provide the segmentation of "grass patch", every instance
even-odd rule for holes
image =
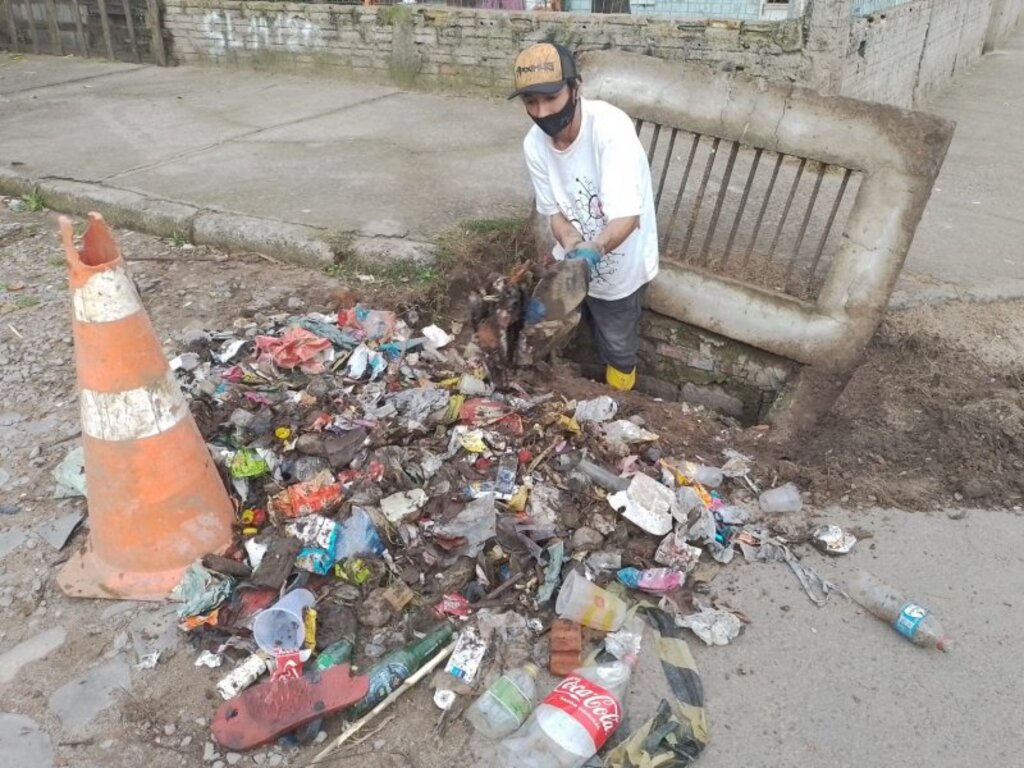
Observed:
[[[171,245],[176,248],[180,248],[188,243],[188,239],[183,233],[178,230],[174,230],[171,236],[170,241]]]
[[[39,212],[45,208],[45,203],[37,186],[21,197],[25,212]]]
[[[36,306],[41,302],[40,298],[35,296],[28,295],[24,296],[19,296],[15,301],[15,306],[19,309],[24,309]]]
[[[496,275],[507,273],[536,254],[529,220],[524,218],[469,220],[441,234],[435,241],[435,262],[431,264],[410,260],[369,262],[354,255],[351,234],[339,233],[329,239],[338,261],[324,271],[342,280],[358,293],[362,303],[403,312],[414,310],[422,323],[431,322],[444,323],[460,319],[465,309],[467,295]]]
[[[63,268],[66,264],[66,259],[61,256],[50,257],[47,261],[48,265],[55,268]]]
[[[325,268],[325,272],[333,276],[346,280],[364,282],[366,277],[372,278],[374,282],[393,283],[428,283],[437,279],[439,275],[435,266],[414,260],[399,260],[373,263],[352,257]]]

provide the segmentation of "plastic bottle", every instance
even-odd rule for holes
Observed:
[[[697,463],[686,461],[680,466],[681,471],[691,482],[695,482],[710,488],[717,488],[722,484],[724,476],[721,469]]]
[[[529,663],[520,668],[510,670],[503,675],[483,694],[479,697],[467,711],[466,718],[478,732],[492,739],[500,739],[516,731],[523,723],[536,705],[536,680],[539,670],[535,665]]]
[[[631,655],[622,661],[615,661],[578,669],[568,676],[543,700],[523,727],[499,745],[498,761],[501,768],[579,768],[601,749],[620,724],[623,716],[622,702],[628,686],[633,659]]]
[[[630,485],[630,479],[619,476],[613,472],[585,458],[577,450],[556,457],[555,464],[559,471],[566,472],[575,470],[581,473],[594,483],[610,492],[624,491]]]
[[[394,691],[414,672],[450,641],[453,635],[453,627],[448,623],[418,641],[391,652],[369,670],[369,690],[362,700],[352,705],[350,712],[357,716],[364,714],[369,711]]]
[[[952,643],[939,622],[928,610],[915,603],[906,600],[898,592],[867,572],[860,571],[846,587],[851,598],[871,613],[892,625],[895,630],[915,644],[922,647],[933,647],[943,651],[949,651]]]

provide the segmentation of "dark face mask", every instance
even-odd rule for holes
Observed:
[[[573,120],[576,108],[576,90],[570,87],[570,95],[569,99],[564,107],[556,113],[540,118],[533,118],[534,122],[539,126],[544,133],[553,138],[565,129]]]

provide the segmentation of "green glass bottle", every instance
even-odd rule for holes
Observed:
[[[313,669],[317,671],[322,671],[331,667],[350,661],[353,644],[349,639],[342,639],[332,644],[320,652],[313,664]]]
[[[453,638],[454,630],[450,623],[446,623],[420,640],[391,652],[369,670],[368,675],[370,681],[368,692],[364,698],[352,706],[348,711],[357,716],[369,711],[394,691],[412,674],[431,658]]]

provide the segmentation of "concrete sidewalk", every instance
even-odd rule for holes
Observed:
[[[122,222],[162,235],[177,230],[199,242],[299,256],[308,262],[331,259],[321,241],[337,233],[361,232],[403,255],[416,255],[419,245],[464,220],[525,215],[532,196],[519,145],[529,122],[519,105],[500,100],[425,94],[343,80],[192,67],[158,68],[68,58],[1,56],[0,69],[0,191],[19,194],[21,188],[38,183],[51,207],[81,212],[90,206],[116,206]]]
[[[532,196],[519,145],[530,123],[517,102],[428,94],[323,77],[268,74],[235,69],[159,68],[67,58],[0,55],[0,192],[17,195],[39,183],[49,205],[80,213],[93,207],[116,214],[118,222],[167,236],[176,230],[198,242],[275,253],[311,262],[328,262],[335,233],[362,233],[355,245],[365,255],[418,255],[436,235],[463,220],[525,215]],[[941,94],[929,109],[959,122],[957,132],[894,298],[895,306],[958,297],[989,299],[1024,295],[1023,216],[1015,199],[1024,179],[1024,35],[1018,34]]]

